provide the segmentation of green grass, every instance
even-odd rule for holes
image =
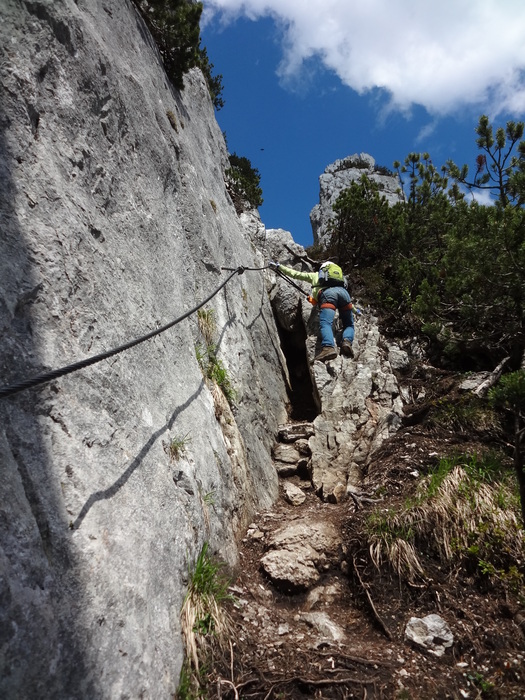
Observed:
[[[234,600],[228,590],[231,581],[226,574],[224,564],[210,555],[208,543],[205,542],[196,560],[189,570],[189,583],[187,592],[181,611],[181,624],[186,646],[186,663],[183,667],[186,698],[202,696],[202,691],[206,681],[204,670],[209,657],[214,646],[225,647],[230,637],[230,622],[224,606],[227,601]],[[187,693],[194,692],[193,696]]]
[[[224,564],[210,556],[208,543],[204,543],[198,556],[190,572],[190,582],[187,597],[195,596],[202,599],[213,599],[216,603],[221,603],[225,600],[230,600],[231,598],[227,591],[230,583],[228,578],[224,573]]]
[[[188,432],[186,435],[172,438],[169,442],[165,447],[166,451],[172,461],[178,461],[182,457],[186,450],[188,445],[191,441],[190,437]]]
[[[207,505],[214,505],[215,503],[215,494],[214,490],[209,492],[205,493],[202,498],[204,504]]]
[[[492,484],[505,479],[508,471],[502,463],[501,456],[496,453],[491,452],[480,456],[476,454],[468,455],[460,455],[441,458],[437,466],[430,470],[425,489],[420,492],[419,501],[434,497],[438,492],[444,481],[456,466],[460,465],[469,478],[471,485],[478,484]]]
[[[228,372],[221,361],[214,357],[214,361],[209,366],[208,377],[216,383],[220,388],[231,406],[235,402],[237,395]]]
[[[496,454],[464,455],[441,459],[437,466],[420,482],[414,496],[399,508],[373,512],[366,521],[366,534],[372,561],[379,569],[382,563],[387,563],[400,578],[408,580],[425,579],[424,556],[433,556],[446,569],[466,568],[480,579],[496,580],[517,590],[523,585],[522,559],[523,533],[520,527],[520,513],[516,485],[507,469]]]

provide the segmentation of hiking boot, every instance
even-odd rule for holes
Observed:
[[[345,355],[347,357],[352,358],[354,357],[354,353],[351,342],[350,341],[346,339],[342,341],[341,346],[341,354]]]
[[[315,361],[326,361],[330,360],[335,359],[338,355],[336,348],[332,346],[323,346],[320,351],[315,357]]]

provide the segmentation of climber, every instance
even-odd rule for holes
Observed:
[[[321,361],[328,361],[336,358],[338,353],[335,344],[332,326],[334,319],[337,308],[343,325],[343,338],[341,344],[341,354],[350,358],[354,357],[352,344],[354,337],[354,327],[353,306],[350,295],[345,286],[344,276],[340,267],[330,262],[323,262],[318,272],[301,272],[275,262],[269,262],[270,267],[291,278],[309,282],[312,286],[312,300],[314,304],[318,304],[320,309],[319,318],[319,326],[321,349],[314,359]]]

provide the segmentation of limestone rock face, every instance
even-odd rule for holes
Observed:
[[[328,230],[328,223],[334,216],[332,208],[341,192],[349,187],[353,181],[358,181],[363,174],[379,184],[382,194],[391,205],[401,200],[399,192],[401,186],[397,175],[384,174],[377,168],[373,157],[365,153],[351,155],[336,161],[326,167],[324,172],[319,178],[320,191],[319,202],[311,211],[310,218],[315,243],[323,242]]]
[[[355,359],[313,364],[318,315],[301,294],[271,274],[247,270],[222,286],[232,269],[263,266],[268,258],[308,267],[304,250],[284,231],[267,231],[255,211],[237,215],[224,181],[228,152],[201,72],[190,70],[180,93],[167,82],[158,52],[139,14],[128,0],[3,0],[0,28],[0,387],[117,347],[184,316],[169,330],[114,357],[36,388],[0,400],[0,475],[3,491],[0,507],[0,697],[36,698],[171,698],[175,695],[182,659],[179,616],[189,569],[205,542],[228,563],[236,564],[236,540],[243,535],[255,511],[271,506],[279,491],[272,451],[280,426],[286,423],[290,370],[310,376],[318,412],[308,436],[277,456],[293,455],[293,462],[280,461],[284,470],[309,472],[318,493],[326,500],[343,498],[376,444],[395,429],[400,411],[397,384],[373,315],[367,313],[357,327]],[[305,522],[304,529],[272,543],[267,564],[287,586],[282,570],[291,570],[292,586],[309,588],[326,566],[337,565],[336,534]],[[229,381],[229,399],[201,368],[210,342],[215,348],[213,359]],[[273,313],[293,352],[304,354],[304,367],[287,367]],[[293,552],[279,562],[279,553],[308,539],[309,550],[301,553],[303,569],[296,571]],[[184,314],[209,297],[202,314]],[[399,368],[406,360],[393,350],[390,356]],[[339,166],[326,174],[338,181]]]
[[[233,408],[200,370],[195,351],[204,341],[196,313],[161,335],[111,359],[0,402],[0,465],[3,493],[0,508],[0,618],[1,640],[0,696],[32,698],[170,698],[175,694],[182,658],[179,617],[188,571],[205,541],[228,562],[236,563],[236,541],[256,510],[272,504],[279,490],[270,452],[280,423],[285,421],[286,386],[278,339],[262,273],[249,271],[235,277],[205,306],[214,320],[213,344],[235,392]],[[240,222],[224,184],[227,150],[200,70],[190,71],[181,94],[170,87],[150,35],[131,2],[119,0],[3,0],[0,33],[2,98],[0,105],[0,385],[5,385],[113,348],[176,319],[217,289],[229,273],[221,267],[260,266],[263,261],[253,244],[260,227],[254,217],[252,230]]]
[[[355,321],[354,358],[350,359],[339,354],[337,358],[325,363],[313,360],[318,350],[318,310],[307,301],[309,284],[298,282],[304,289],[304,295],[272,272],[269,281],[276,319],[281,326],[281,333],[291,335],[298,344],[302,340],[302,352],[311,380],[318,412],[313,421],[313,434],[308,438],[309,456],[308,472],[315,490],[325,501],[338,502],[345,499],[349,488],[359,483],[373,451],[400,428],[403,404],[394,370],[401,371],[408,366],[409,357],[395,345],[389,345],[380,334],[377,320],[371,311],[365,310]],[[290,245],[289,234],[280,230],[268,230],[267,237],[275,260],[298,270],[313,270],[300,246]],[[287,456],[285,475],[293,474],[292,464],[297,449],[294,445],[282,444],[274,447],[274,457],[282,463]],[[338,327],[336,314],[335,340],[341,342],[341,331]],[[281,320],[282,316],[294,319],[293,324]],[[292,361],[297,362],[297,353]]]

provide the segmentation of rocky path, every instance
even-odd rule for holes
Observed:
[[[292,506],[282,497],[273,511],[261,514],[249,529],[241,551],[241,572],[232,590],[237,598],[233,613],[236,631],[233,655],[240,674],[236,682],[246,690],[242,697],[382,697],[381,688],[390,684],[402,663],[395,649],[381,633],[372,629],[368,616],[356,600],[348,580],[341,529],[348,515],[348,505],[321,503],[313,493],[308,493],[302,506]]]
[[[231,612],[235,630],[231,656],[234,672],[235,697],[266,698],[351,697],[368,698],[393,697],[394,688],[401,689],[406,666],[412,663],[412,653],[389,640],[381,630],[375,628],[368,612],[351,584],[344,535],[354,508],[352,499],[333,504],[319,499],[305,473],[303,460],[307,461],[304,434],[295,441],[289,440],[275,447],[276,467],[281,476],[280,497],[273,510],[258,514],[248,529],[240,550],[240,573],[231,589],[237,600]],[[308,424],[302,427],[308,433]]]
[[[516,699],[524,697],[522,674],[524,663],[523,643],[517,626],[502,614],[501,598],[488,596],[456,579],[441,578],[436,570],[429,586],[407,591],[379,571],[368,571],[368,578],[360,576],[367,563],[355,559],[354,541],[357,518],[365,516],[374,505],[359,497],[357,503],[351,496],[325,503],[315,492],[306,469],[308,458],[305,435],[281,433],[282,442],[274,449],[275,465],[280,475],[280,495],[272,510],[256,514],[241,544],[239,572],[231,590],[236,602],[231,606],[232,644],[220,667],[216,697],[242,699],[358,698],[368,700]],[[427,454],[438,446],[427,436],[410,427],[397,434],[374,467],[379,474],[394,474],[396,491],[403,471],[410,475],[410,462],[419,455]],[[407,623],[430,615],[451,625],[441,634],[423,640],[429,647],[411,642],[406,637]],[[297,432],[310,430],[307,423]]]

